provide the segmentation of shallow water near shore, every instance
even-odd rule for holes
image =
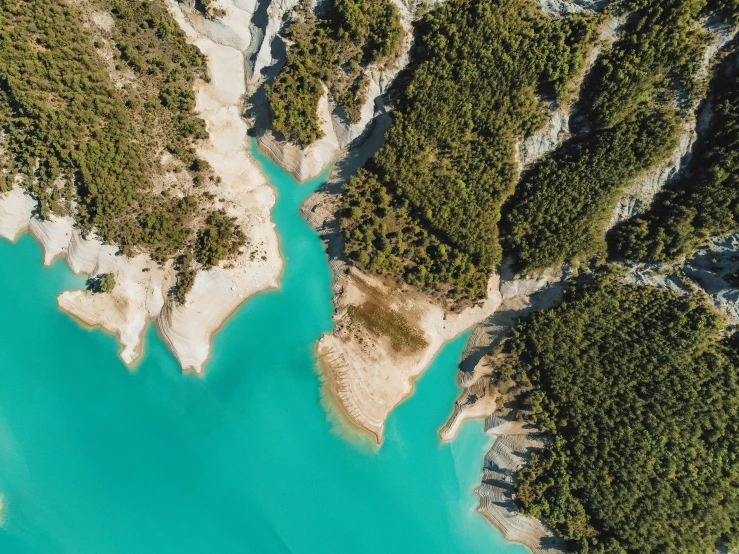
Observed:
[[[85,329],[57,309],[55,298],[61,290],[84,287],[84,280],[72,274],[62,261],[43,269],[40,246],[27,234],[14,245],[0,240],[0,450],[0,489],[5,505],[4,527],[0,528],[0,553],[201,553],[205,552],[270,553],[487,553],[524,554],[525,547],[508,544],[475,510],[478,501],[472,490],[479,483],[482,456],[490,441],[481,433],[481,421],[466,424],[453,444],[440,445],[436,432],[448,416],[458,391],[455,382],[456,366],[464,344],[464,335],[447,344],[418,382],[414,394],[390,414],[381,448],[348,438],[322,407],[313,346],[322,333],[331,330],[330,274],[321,240],[297,212],[300,204],[320,183],[320,179],[300,185],[258,152],[253,153],[279,194],[273,213],[285,261],[280,290],[266,292],[247,301],[217,335],[204,378],[184,374],[151,325],[146,336],[143,358],[132,372],[118,359],[115,338],[100,331]]]

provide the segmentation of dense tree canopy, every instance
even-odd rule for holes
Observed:
[[[564,97],[573,78],[580,73],[597,19],[577,16],[554,19],[544,15],[532,0],[450,0],[427,14],[417,29],[417,55],[394,95],[395,110],[385,145],[346,187],[344,227],[348,255],[362,267],[389,274],[423,288],[443,292],[453,300],[478,299],[485,295],[487,279],[501,256],[497,227],[500,205],[513,188],[517,176],[514,155],[516,141],[546,121],[546,109],[536,93]]]
[[[0,191],[10,189],[17,175],[39,201],[42,216],[52,213],[73,215],[84,232],[93,232],[129,253],[143,249],[160,262],[201,244],[195,240],[198,226],[209,227],[199,209],[197,188],[206,179],[216,179],[207,164],[195,156],[193,141],[207,136],[204,122],[193,114],[195,102],[193,83],[197,77],[206,78],[204,57],[195,46],[189,45],[162,3],[134,0],[94,1],[71,3],[41,0],[0,0],[0,135],[3,170],[0,174]],[[189,171],[191,184],[183,190],[155,190],[155,178],[164,179],[163,155],[169,156],[174,172]],[[92,9],[110,18],[112,25],[82,24]],[[218,252],[231,252],[229,238]]]
[[[500,260],[499,225],[501,218],[502,245],[525,272],[606,253],[605,226],[619,197],[629,182],[667,157],[676,146],[689,110],[704,91],[696,76],[710,35],[699,26],[706,14],[730,15],[733,4],[709,3],[703,0],[633,0],[613,7],[629,15],[616,43],[602,52],[582,91],[570,126],[576,136],[527,170],[510,198],[517,176],[514,155],[515,142],[541,125],[547,115],[539,98],[547,93],[561,99],[573,77],[579,73],[598,17],[549,18],[533,4],[522,0],[454,0],[430,12],[417,27],[417,55],[392,96],[397,109],[384,146],[346,186],[343,225],[348,255],[361,267],[397,278],[456,301],[483,297],[488,275]]]
[[[658,110],[641,109],[622,120],[617,126],[593,132],[583,139],[577,138],[567,143],[556,152],[535,165],[523,179],[510,201],[514,209],[503,218],[508,232],[503,239],[525,269],[550,267],[586,255],[606,255],[604,223],[610,216],[624,186],[638,174],[666,156],[677,144],[677,137],[680,121],[672,110]]]
[[[284,33],[290,43],[286,61],[274,83],[268,88],[267,95],[272,117],[273,128],[288,139],[302,145],[310,144],[323,135],[318,122],[317,109],[325,84],[334,100],[352,121],[358,121],[365,98],[368,81],[363,70],[370,64],[395,59],[403,34],[398,8],[389,0],[331,0],[326,7],[326,14],[315,15],[307,1],[296,12],[296,18]]]
[[[634,260],[657,261],[662,262],[676,259],[689,254],[698,245],[712,235],[723,234],[739,230],[739,73],[736,69],[737,53],[730,56],[725,68],[717,73],[709,100],[712,114],[709,126],[698,145],[686,174],[657,198],[648,213],[631,219],[615,229],[609,238],[613,254]]]
[[[681,121],[701,88],[696,76],[708,35],[697,25],[709,8],[715,12],[716,5],[707,6],[704,0],[655,0],[648,2],[639,0],[626,3],[623,9],[635,11],[621,32],[619,40],[599,58],[583,91],[572,125],[578,136],[538,162],[523,176],[522,181],[508,203],[504,220],[504,244],[523,270],[532,270],[605,253],[605,226],[622,191],[638,175],[666,158],[675,147],[682,128]]]
[[[702,58],[702,52],[709,39],[708,35],[698,24],[706,9],[707,0],[628,0],[622,10],[636,12],[621,32],[619,40],[597,62],[592,75],[592,82],[585,92],[584,103],[587,107],[587,118],[595,128],[612,127],[649,100],[664,105],[674,101],[681,90],[691,94],[696,88],[695,75]]]
[[[246,243],[246,236],[235,224],[235,219],[227,217],[222,213],[212,212],[207,218],[205,227],[198,232],[198,243],[197,250],[198,260],[204,267],[209,268],[215,265],[221,260],[237,252]]]
[[[640,554],[678,552],[701,554],[715,552],[718,539],[736,548],[739,535],[739,359],[735,341],[723,338],[724,322],[701,300],[692,296],[679,297],[664,289],[619,284],[604,279],[574,287],[557,308],[538,312],[518,324],[505,348],[514,367],[513,379],[530,387],[519,399],[528,419],[550,434],[549,447],[518,475],[517,497],[525,513],[545,519],[570,543],[571,552],[626,553]]]

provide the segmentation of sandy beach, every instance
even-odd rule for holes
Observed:
[[[333,333],[324,335],[316,347],[326,379],[326,385],[343,411],[353,423],[371,433],[379,445],[382,440],[384,424],[389,412],[412,393],[414,380],[420,375],[445,343],[489,316],[500,304],[497,275],[490,280],[488,298],[482,306],[469,308],[458,314],[451,314],[422,294],[409,288],[399,295],[397,288],[390,288],[375,277],[364,274],[355,268],[347,268],[347,275],[340,271],[340,290],[334,298],[336,326]],[[404,319],[408,323],[407,333],[414,333],[423,338],[415,348],[399,348],[393,344],[393,336],[373,328],[372,324],[355,315],[368,303]]]

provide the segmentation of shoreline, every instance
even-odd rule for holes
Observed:
[[[331,388],[332,378],[326,374],[326,369],[321,362],[321,358],[314,347],[313,353],[316,358],[314,368],[319,380],[319,395],[321,406],[326,412],[328,421],[332,424],[332,428],[340,435],[360,445],[367,445],[375,450],[379,449],[381,442],[376,434],[362,427],[355,421],[338,401],[334,392]]]
[[[327,388],[350,420],[374,436],[377,442],[381,443],[385,420],[391,411],[413,393],[416,379],[426,370],[446,343],[475,326],[496,310],[501,301],[497,275],[490,279],[488,299],[481,307],[472,307],[458,314],[450,314],[421,293],[408,289],[401,295],[389,289],[379,280],[352,267],[339,268],[333,259],[331,265],[334,271],[334,329],[321,337],[315,349],[327,380]],[[389,317],[404,321],[403,325],[415,333],[417,343],[415,347],[398,350],[390,335],[379,333],[351,314],[367,303],[377,306]]]
[[[168,9],[187,36],[206,56],[210,80],[195,82],[196,110],[205,121],[210,137],[195,145],[199,156],[208,161],[222,181],[212,192],[217,199],[214,207],[223,209],[237,220],[258,254],[252,262],[247,251],[225,264],[197,273],[194,285],[184,305],[176,305],[167,293],[177,278],[170,262],[160,266],[143,253],[131,259],[116,255],[119,248],[101,242],[93,236],[83,238],[71,218],[52,217],[42,221],[33,214],[37,203],[23,189],[16,188],[0,195],[0,235],[14,241],[28,230],[41,245],[46,266],[63,256],[72,272],[87,277],[112,272],[116,277],[116,287],[111,294],[96,294],[83,290],[61,292],[57,300],[57,306],[86,327],[100,327],[115,336],[120,345],[119,357],[131,368],[143,353],[143,335],[150,322],[156,323],[158,333],[178,361],[183,371],[191,371],[200,375],[210,356],[212,338],[244,301],[260,292],[278,288],[283,265],[271,211],[276,199],[274,191],[248,152],[246,124],[242,117],[244,95],[247,86],[243,52],[234,47],[220,45],[195,31],[182,12],[183,6],[173,0],[167,0]],[[233,6],[235,19],[242,14]]]
[[[544,439],[536,429],[530,429],[525,425],[508,419],[508,414],[497,416],[491,416],[485,419],[485,435],[494,438],[493,445],[485,455],[482,471],[482,483],[474,490],[480,500],[477,512],[499,531],[507,542],[523,545],[534,554],[566,554],[566,543],[547,525],[539,519],[524,515],[519,509],[514,497],[513,486],[516,472],[528,463],[530,449],[540,449],[544,447]]]
[[[63,309],[57,302],[57,309],[70,318],[82,329],[89,333],[96,332],[101,332],[112,337],[117,341],[119,340],[117,335],[113,332],[104,328],[99,325],[91,324],[72,313]],[[135,352],[135,358],[130,362],[126,362],[121,356],[118,351],[118,358],[125,365],[128,370],[132,372],[136,370],[143,357],[145,349],[144,341],[142,336]],[[145,335],[145,331],[151,324],[155,320],[150,320],[146,326],[143,335]]]
[[[141,339],[137,345],[134,359],[130,362],[125,361],[121,356],[119,351],[118,357],[129,370],[135,371],[142,360],[145,350],[145,342],[144,337],[150,326],[154,325],[157,335],[172,353],[157,325],[157,317],[152,317],[147,320],[141,335]],[[115,331],[106,328],[97,323],[90,323],[77,314],[65,309],[57,303],[57,310],[69,317],[81,328],[89,332],[95,332],[100,331],[116,339],[120,347],[119,338]],[[231,313],[213,333],[212,339],[221,331],[224,326],[228,324],[232,316],[250,299],[280,289],[280,284],[274,287],[264,289],[245,299],[242,304],[234,308]],[[0,240],[4,240],[13,245],[17,244],[24,236],[29,235],[41,249],[43,254],[44,244],[27,229],[11,239],[4,235],[0,234]],[[51,259],[50,263],[42,263],[43,268],[50,268],[58,261],[67,259],[63,253],[57,255]],[[198,372],[190,368],[181,368],[183,373],[191,373],[202,377],[206,371]],[[66,263],[68,271],[81,278],[87,275],[74,272]],[[64,292],[86,291],[86,289],[72,289]],[[204,361],[204,368],[208,364],[210,357]]]

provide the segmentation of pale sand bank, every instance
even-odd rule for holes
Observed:
[[[398,58],[387,66],[373,64],[366,69],[365,74],[369,82],[359,121],[353,124],[329,98],[328,92],[324,85],[324,93],[319,102],[317,114],[323,137],[310,145],[302,147],[278,137],[271,128],[269,111],[263,94],[254,94],[250,99],[252,111],[256,121],[257,141],[261,150],[301,182],[319,176],[329,164],[365,138],[377,117],[388,110],[383,96],[397,75],[409,62],[408,53],[412,44],[412,22],[415,14],[400,0],[394,0],[401,17],[401,24],[406,31]],[[272,47],[283,19],[295,5],[294,0],[288,0],[281,2],[272,2],[268,10],[268,21],[262,42],[253,48],[258,53],[253,66],[250,70],[250,93],[256,93],[263,80],[263,75],[269,66],[281,66],[284,61],[284,48],[277,49]],[[278,59],[271,57],[276,52],[280,52]]]
[[[282,265],[277,235],[269,212],[275,202],[275,194],[247,151],[247,126],[242,117],[244,96],[246,92],[246,66],[244,51],[251,42],[249,27],[242,25],[248,12],[230,2],[222,0],[218,4],[227,14],[214,23],[203,18],[199,13],[172,0],[167,0],[171,12],[187,36],[207,57],[210,83],[199,83],[196,110],[205,121],[211,137],[197,146],[198,155],[208,161],[222,181],[213,192],[218,200],[215,204],[237,220],[248,239],[249,247],[235,262],[199,274],[184,306],[167,303],[158,322],[158,329],[178,358],[183,368],[201,371],[210,351],[210,337],[247,298],[260,291],[277,287]],[[251,260],[249,248],[257,251]],[[220,44],[223,34],[229,39]],[[234,38],[234,33],[240,33],[240,40]]]
[[[375,277],[363,273],[356,269],[335,262],[331,264],[335,275],[335,327],[333,333],[324,335],[318,343],[317,350],[326,379],[326,385],[345,414],[358,426],[372,433],[380,444],[385,421],[391,410],[412,392],[414,381],[427,366],[445,343],[490,315],[501,304],[497,275],[491,279],[487,299],[481,306],[469,308],[458,314],[451,314],[422,294],[408,287],[400,290],[395,286],[391,288]],[[394,348],[391,338],[372,329],[354,315],[354,311],[362,308],[368,301],[403,317],[416,333],[423,337],[424,346],[405,350]]]
[[[23,190],[16,188],[5,194],[0,194],[0,236],[1,236],[13,242],[29,229],[30,224],[28,215],[36,208],[37,204],[29,195],[25,194]]]
[[[121,345],[120,357],[128,364],[134,363],[141,353],[141,340],[148,321],[156,319],[159,331],[184,369],[201,373],[210,353],[212,335],[244,300],[260,291],[277,286],[282,266],[277,237],[269,212],[275,200],[274,192],[247,153],[246,124],[241,116],[246,85],[244,53],[237,48],[250,44],[249,29],[241,26],[251,15],[223,0],[228,14],[216,25],[173,0],[168,0],[169,8],[189,38],[207,57],[210,83],[198,82],[196,110],[205,121],[211,137],[197,145],[198,155],[209,163],[222,182],[209,186],[216,199],[213,206],[236,218],[248,238],[248,245],[237,259],[222,263],[220,267],[198,273],[185,305],[177,305],[167,295],[177,279],[170,263],[161,267],[145,255],[128,258],[118,254],[118,248],[101,242],[93,236],[83,238],[71,219],[57,217],[41,220],[33,214],[37,202],[18,188],[0,196],[0,236],[13,240],[28,228],[43,246],[45,264],[63,256],[76,274],[92,276],[110,273],[115,274],[116,286],[112,294],[94,294],[88,291],[67,291],[58,296],[59,307],[90,326],[99,326],[116,335]],[[227,37],[227,45],[218,44],[205,35],[205,31],[219,32],[218,38]],[[196,31],[190,21],[195,21],[202,32]]]

